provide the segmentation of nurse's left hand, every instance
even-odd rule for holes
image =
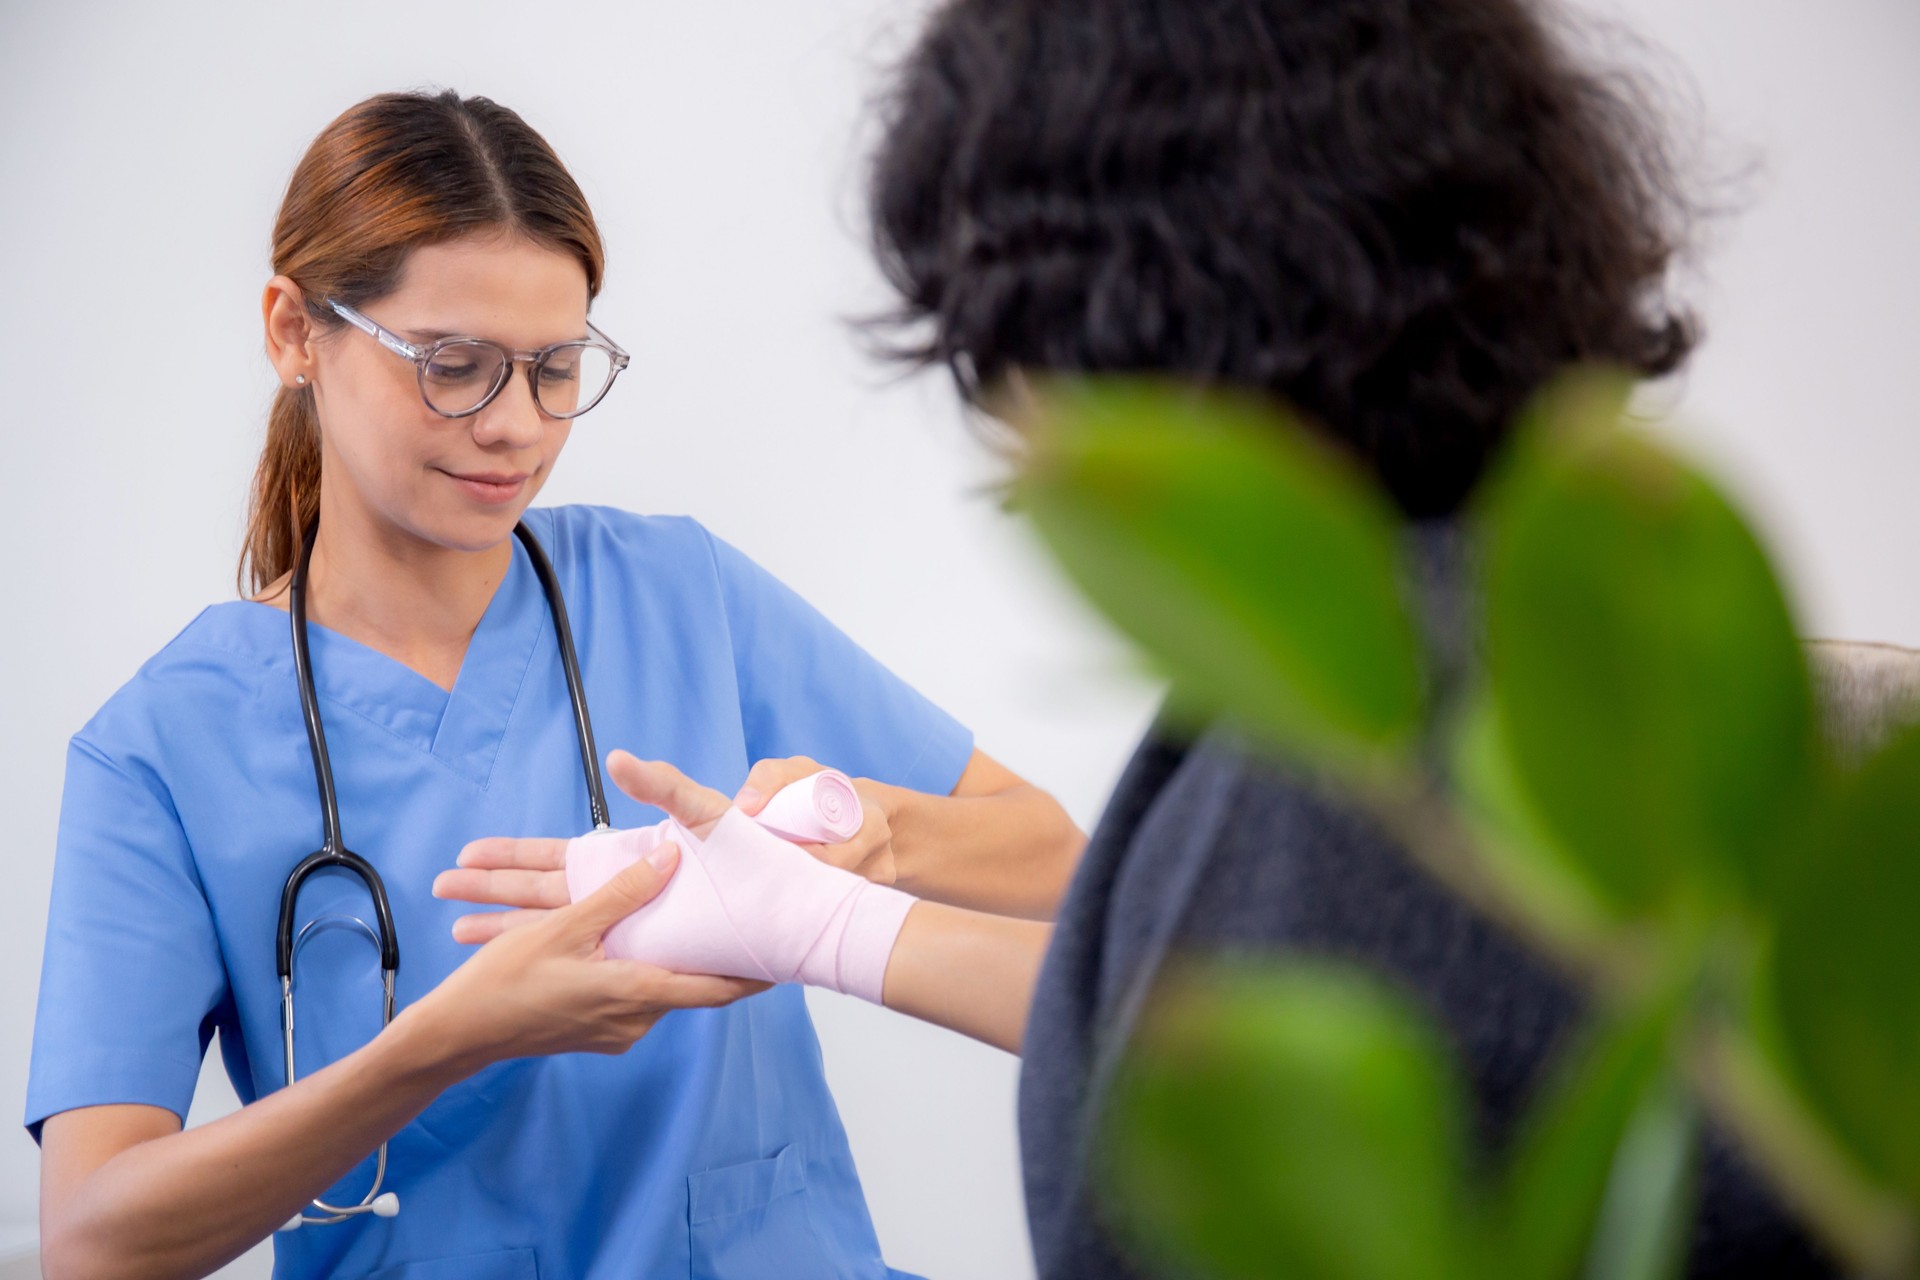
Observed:
[[[815,857],[876,883],[893,886],[898,880],[891,816],[900,790],[865,778],[851,778],[865,817],[861,829],[852,839],[836,844],[800,844]],[[827,766],[803,755],[782,759],[765,759],[754,765],[733,803],[750,816],[760,813],[772,796],[784,787],[820,772]]]

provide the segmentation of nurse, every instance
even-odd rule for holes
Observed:
[[[356,105],[321,133],[296,169],[277,221],[264,310],[267,350],[280,381],[254,490],[246,558],[253,597],[206,608],[71,740],[25,1119],[43,1148],[42,1263],[48,1276],[204,1276],[320,1198],[358,1203],[384,1140],[400,1212],[276,1235],[276,1275],[425,1280],[683,1275],[732,1279],[887,1276],[799,989],[668,973],[603,957],[599,936],[658,892],[675,857],[637,864],[591,897],[470,953],[451,934],[459,908],[431,897],[433,874],[474,837],[571,835],[587,827],[588,801],[554,626],[515,526],[524,518],[558,571],[598,733],[712,780],[782,777],[806,757],[860,776],[867,828],[822,855],[934,899],[1020,916],[1050,913],[1082,842],[1056,803],[974,749],[967,731],[885,670],[792,593],[693,521],[587,508],[528,510],[568,440],[545,349],[594,337],[586,313],[602,282],[602,244],[582,193],[542,139],[504,107],[447,93],[384,95]],[[287,586],[303,534],[316,525],[308,597],[313,671],[347,843],[384,875],[398,939],[397,1018],[382,1028],[378,951],[342,918],[371,916],[360,881],[330,870],[307,882],[296,923],[320,920],[297,956],[297,1082],[285,1083],[275,951],[278,901],[289,870],[320,843],[320,813],[290,649]],[[471,335],[518,353],[498,394],[464,417],[430,401],[427,375],[351,317],[418,344]],[[182,1131],[203,1054],[215,1035],[243,1108],[215,1123]],[[650,811],[615,790],[612,824],[638,826]]]

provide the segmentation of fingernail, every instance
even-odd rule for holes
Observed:
[[[437,898],[442,896],[441,891],[441,882],[446,873],[443,872],[436,876],[432,888],[432,896]]]
[[[664,843],[657,846],[645,856],[645,861],[656,870],[664,873],[670,869],[678,855],[677,846],[671,843]]]
[[[765,798],[762,792],[754,788],[743,788],[736,796],[734,802],[735,806],[745,811],[752,812],[763,802]]]

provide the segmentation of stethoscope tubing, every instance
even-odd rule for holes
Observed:
[[[373,940],[380,951],[383,992],[382,1028],[393,1021],[399,953],[397,933],[384,881],[371,863],[346,847],[342,836],[338,800],[313,674],[307,627],[306,594],[308,574],[318,526],[317,520],[306,529],[289,586],[289,612],[296,679],[322,813],[323,846],[296,865],[282,888],[276,942],[276,968],[282,991],[283,1052],[286,1085],[295,1082],[293,976],[295,954],[318,919],[295,933],[298,895],[306,880],[321,870],[340,867],[361,879],[372,901],[375,924],[351,917]],[[563,593],[549,558],[529,527],[521,521],[514,530],[528,554],[549,608],[568,690],[594,829],[610,827],[609,811],[598,768],[597,748]],[[388,1143],[380,1143],[372,1186],[358,1205],[337,1206],[315,1198],[309,1206],[326,1216],[295,1215],[283,1229],[337,1223],[367,1212],[389,1217],[397,1213],[398,1197],[381,1191],[388,1164]]]

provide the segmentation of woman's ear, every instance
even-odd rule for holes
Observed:
[[[304,294],[297,284],[284,275],[276,275],[266,285],[262,301],[266,351],[283,385],[291,389],[313,385],[316,369],[315,354],[313,350],[314,328],[307,313]]]

